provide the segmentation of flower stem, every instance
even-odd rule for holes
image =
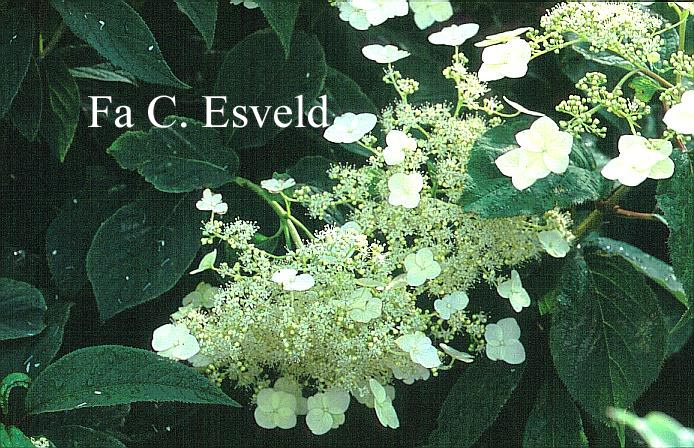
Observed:
[[[596,228],[602,223],[602,218],[605,212],[599,208],[595,208],[581,223],[580,222],[573,233],[576,237],[580,237],[587,232]],[[629,187],[622,185],[613,192],[604,203],[603,207],[616,206],[623,195],[629,191]]]

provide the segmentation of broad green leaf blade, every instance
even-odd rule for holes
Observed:
[[[126,71],[115,67],[112,64],[104,63],[102,64],[97,64],[92,66],[71,68],[70,72],[73,77],[77,79],[85,79],[106,82],[119,82],[137,86],[138,84],[136,79],[133,75]]]
[[[302,0],[285,0],[281,1],[271,0],[259,0],[256,1],[268,22],[277,35],[283,47],[286,57],[289,57],[292,41],[292,37],[294,33],[295,24],[300,6]]]
[[[298,182],[296,183],[309,185],[320,189],[324,191],[328,191],[334,186],[335,181],[328,176],[327,172],[332,165],[332,161],[320,156],[305,156],[298,161],[295,165],[287,170],[288,174]]]
[[[430,435],[427,447],[431,448],[454,447],[459,448],[470,447],[479,439],[482,434],[495,420],[516,387],[522,376],[524,365],[511,367],[501,362],[494,363],[486,359],[475,362],[465,369],[445,400],[437,420],[439,427]]]
[[[87,256],[87,273],[94,291],[101,318],[106,320],[123,311],[156,298],[173,287],[189,267],[200,247],[200,227],[205,215],[195,209],[196,200],[192,195],[178,196],[151,194],[123,207],[101,225],[93,240]]]
[[[41,124],[41,135],[48,144],[55,156],[62,162],[65,158],[74,138],[78,123],[80,110],[80,95],[78,86],[63,62],[54,58],[45,61],[45,74],[48,87],[48,100],[43,109]]]
[[[11,426],[7,428],[0,422],[0,447],[15,448],[36,448],[30,439],[23,434],[21,430],[15,427]]]
[[[668,243],[672,264],[676,277],[682,284],[688,298],[687,305],[691,305],[694,294],[694,265],[692,258],[694,251],[694,194],[694,169],[690,160],[687,156],[676,150],[671,154],[677,168],[672,178],[659,182],[657,198],[658,205],[663,211],[669,226],[670,232]]]
[[[189,192],[203,188],[217,188],[233,181],[239,165],[239,159],[234,151],[224,146],[221,136],[215,129],[205,128],[202,123],[186,118],[170,116],[163,121],[163,126],[174,125],[165,129],[153,128],[148,132],[125,132],[106,151],[114,157],[122,168],[137,171],[158,190],[173,193]]]
[[[642,275],[638,273],[625,261],[618,257],[603,257],[591,256],[586,260],[579,254],[565,264],[561,282],[562,287],[560,305],[552,317],[550,343],[552,355],[557,372],[571,394],[589,414],[598,419],[605,419],[605,412],[608,407],[629,407],[658,376],[666,351],[666,333],[662,315],[655,296],[646,283]]]
[[[175,0],[179,10],[185,14],[191,21],[195,27],[201,34],[206,44],[208,50],[211,50],[214,44],[215,33],[218,11],[218,0]]]
[[[580,413],[566,390],[558,379],[550,378],[539,392],[536,399],[535,404],[526,424],[523,440],[523,448],[588,448],[588,441],[584,431]]]
[[[181,88],[189,87],[175,76],[166,62],[152,33],[138,13],[123,0],[51,0],[51,4],[60,14],[67,25],[74,34],[85,41],[113,64],[126,70],[145,82]]]
[[[227,135],[236,147],[246,148],[262,146],[282,130],[273,123],[274,108],[281,106],[291,106],[295,114],[292,126],[298,126],[296,114],[298,106],[295,97],[303,94],[304,110],[307,112],[323,87],[327,71],[324,52],[317,38],[301,32],[296,33],[289,58],[285,59],[282,47],[276,35],[270,30],[262,30],[252,34],[231,49],[226,55],[218,75],[214,94],[228,97],[227,116],[230,120],[227,129]],[[247,108],[245,114],[249,121],[247,127],[234,129],[232,125],[230,108],[237,105],[259,105],[258,114],[262,118],[268,105],[272,108],[263,126],[259,128],[251,108]],[[218,117],[221,123],[226,120]],[[236,119],[236,123],[241,124],[240,120]],[[304,119],[304,127],[308,125]]]
[[[44,322],[44,314],[46,310],[46,305],[42,292],[30,285],[25,283],[6,278],[0,278],[0,341],[34,336],[42,331],[46,326]]]
[[[69,426],[65,426],[48,431],[45,436],[59,448],[128,448],[122,442],[113,436],[105,432],[95,430],[91,428],[74,425]]]
[[[27,73],[31,60],[33,48],[33,24],[31,16],[27,10],[18,8],[7,11],[0,16],[0,59],[2,63],[0,67],[0,118],[4,117],[9,110]]]
[[[519,132],[530,127],[532,120],[524,118],[509,121],[488,131],[477,141],[473,147],[467,169],[470,179],[470,184],[463,197],[462,202],[465,211],[475,213],[487,218],[491,218],[540,214],[555,207],[564,208],[590,200],[597,200],[604,190],[604,179],[597,173],[571,164],[562,175],[551,174],[523,191],[519,191],[512,185],[511,180],[500,172],[494,162],[498,157],[508,150],[518,147],[514,136]],[[574,139],[574,151],[582,151],[579,140]]]
[[[638,248],[623,242],[592,234],[586,240],[584,244],[597,247],[601,252],[611,256],[617,256],[621,257],[631,264],[637,271],[645,275],[662,287],[668,291],[684,305],[688,306],[687,298],[682,285],[677,279],[671,266],[664,262],[644,252]]]
[[[107,345],[76,350],[52,364],[37,377],[30,387],[26,397],[26,408],[28,413],[37,414],[83,408],[110,406],[138,402],[176,402],[233,406],[239,405],[210,382],[206,377],[186,365],[169,360],[149,351],[121,346],[111,346]]]
[[[49,306],[45,316],[46,327],[38,336],[8,341],[0,343],[0,351],[3,355],[0,359],[0,376],[15,372],[25,372],[33,378],[49,365],[59,351],[63,340],[64,330],[68,320],[73,303],[65,302],[57,302]]]
[[[9,115],[13,124],[26,139],[30,141],[36,141],[40,130],[43,105],[43,85],[40,71],[34,59],[29,66],[28,72],[12,105]]]

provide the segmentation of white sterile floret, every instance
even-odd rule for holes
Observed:
[[[551,230],[549,231],[542,231],[538,233],[538,238],[542,246],[549,255],[556,258],[563,258],[570,250],[570,245],[560,230]]]
[[[345,422],[345,418],[344,414],[349,407],[350,399],[349,393],[339,390],[329,390],[323,393],[320,393],[308,398],[308,412],[306,415],[306,421],[307,425],[313,434],[320,435],[327,433],[330,429],[335,429]]]
[[[689,90],[682,95],[681,102],[672,106],[666,113],[663,119],[668,128],[680,134],[694,135],[694,90]]]
[[[297,422],[297,401],[296,396],[284,391],[276,390],[273,388],[265,388],[260,391],[257,396],[257,406],[255,410],[254,415],[257,424],[264,429],[275,429],[273,428],[289,429],[295,427]]]
[[[200,282],[197,286],[195,290],[185,296],[182,300],[182,306],[190,306],[193,308],[205,308],[209,309],[215,307],[215,297],[221,289],[204,282]]]
[[[396,173],[391,176],[388,181],[388,186],[390,193],[387,201],[394,206],[402,206],[406,208],[414,208],[418,206],[420,201],[420,193],[423,187],[424,183],[422,175],[418,172],[414,172],[409,174],[401,173]]]
[[[443,320],[448,320],[453,313],[465,309],[469,302],[469,297],[465,292],[459,291],[444,296],[443,299],[438,299],[434,301],[434,308]]]
[[[414,13],[414,19],[416,24],[419,29],[425,29],[432,25],[435,22],[444,22],[451,18],[453,14],[453,9],[449,0],[411,0],[409,3],[411,9]]]
[[[244,7],[248,9],[255,9],[259,7],[259,6],[255,1],[247,0],[231,0],[231,4],[234,5],[239,5],[243,4]]]
[[[671,177],[674,172],[674,163],[669,157],[672,152],[672,145],[668,140],[654,139],[650,140],[640,136],[630,135],[625,135],[620,137],[618,144],[619,156],[609,161],[603,168],[601,174],[608,179],[617,180],[625,186],[637,186],[648,178],[655,179],[665,179]]]
[[[153,332],[152,347],[159,355],[168,358],[178,360],[188,360],[200,351],[200,347],[198,342],[194,336],[192,336],[188,329],[184,327],[171,324],[167,324],[158,328]]]
[[[298,275],[298,271],[294,269],[289,268],[285,269],[282,269],[276,272],[272,276],[272,281],[281,285],[285,291],[305,291],[311,289],[315,284],[314,278],[309,274],[302,274]]]
[[[514,318],[506,318],[501,320],[494,324],[488,324],[485,331],[486,349],[486,354],[489,359],[493,361],[501,360],[509,364],[519,364],[525,361],[525,351],[523,346],[519,340],[521,332],[519,326]]]
[[[396,343],[401,349],[409,354],[412,361],[426,368],[435,368],[441,366],[441,361],[439,357],[438,352],[432,344],[432,340],[422,332],[418,331],[412,334],[408,334],[401,336],[396,339]]]
[[[497,285],[497,292],[501,297],[509,299],[512,306],[516,312],[520,312],[525,307],[530,306],[531,300],[527,292],[522,285],[519,273],[515,270],[511,270],[511,278],[505,281],[501,282]]]
[[[477,34],[479,30],[479,25],[474,23],[468,23],[470,24],[454,25],[444,28],[440,31],[432,34],[428,37],[429,42],[436,45],[459,46]]]
[[[475,43],[475,47],[486,47],[499,44],[508,42],[517,38],[523,34],[531,30],[531,27],[523,27],[517,29],[496,34],[488,36],[482,41]]]
[[[396,429],[399,427],[399,420],[396,412],[392,404],[392,399],[388,394],[386,389],[374,379],[369,379],[369,386],[373,396],[374,406],[377,416],[381,424],[385,427]]]
[[[339,15],[340,19],[349,23],[354,28],[358,30],[367,30],[371,25],[368,20],[366,15],[366,11],[355,8],[350,1],[343,1],[337,4],[340,12]]]
[[[211,252],[205,255],[201,260],[198,267],[194,270],[190,272],[191,276],[214,268],[214,264],[216,261],[217,253],[216,249]]]
[[[377,118],[375,114],[365,113],[357,114],[351,113],[347,113],[340,116],[336,117],[332,125],[328,127],[324,133],[324,138],[329,141],[335,143],[354,143],[358,141],[372,130],[375,126],[377,122]]]
[[[428,280],[432,280],[439,276],[441,272],[441,265],[434,259],[434,255],[431,249],[427,248],[423,248],[414,253],[406,256],[404,262],[407,284],[414,287],[420,286]]]
[[[347,308],[350,310],[348,314],[351,319],[357,322],[365,323],[377,318],[381,315],[382,309],[382,300],[373,296],[370,290],[366,288],[359,288],[351,294],[347,300]]]
[[[482,65],[479,70],[478,74],[479,80],[484,82],[498,80],[504,78],[521,78],[527,74],[528,64],[531,58],[531,47],[527,41],[517,38],[506,43],[493,45],[484,49],[482,56]]]
[[[307,404],[307,398],[303,397],[301,385],[294,379],[287,377],[280,377],[275,382],[273,386],[275,390],[289,393],[295,396],[297,401],[296,415],[306,415],[308,411]]]
[[[273,179],[275,178],[261,181],[261,187],[269,192],[274,194],[279,193],[283,191],[296,185],[296,181],[292,178],[282,179]]]
[[[412,385],[415,381],[420,380],[425,381],[429,379],[430,375],[430,371],[426,368],[419,364],[413,363],[403,368],[396,366],[391,366],[391,369],[395,378],[402,381],[405,384]]]
[[[344,21],[348,21],[353,28],[360,30],[365,30],[372,26],[377,26],[389,19],[398,16],[405,16],[408,12],[408,7],[407,0],[341,0],[336,3],[340,11],[340,18]]]
[[[474,361],[474,357],[468,353],[460,351],[451,347],[444,343],[440,343],[439,346],[445,354],[456,360],[467,363],[471,363]]]
[[[410,53],[395,46],[389,45],[381,46],[383,45],[372,44],[374,45],[369,45],[362,48],[362,52],[365,57],[380,64],[389,64],[410,56]]]
[[[203,192],[203,198],[196,203],[197,209],[203,211],[211,211],[215,213],[220,215],[225,214],[228,210],[228,205],[222,201],[222,194],[215,194],[209,189],[205,189]]]
[[[517,189],[522,190],[534,184],[537,180],[545,177],[551,173],[561,174],[565,172],[569,163],[569,155],[572,149],[573,137],[568,133],[560,130],[556,123],[550,118],[545,116],[536,120],[529,129],[518,132],[515,137],[520,148],[509,151],[497,158],[495,162],[502,174],[511,177],[514,185]]]
[[[392,166],[401,164],[405,159],[407,152],[411,153],[415,151],[417,147],[417,141],[402,131],[398,130],[392,130],[387,134],[386,139],[387,145],[383,152],[384,161],[388,165]]]

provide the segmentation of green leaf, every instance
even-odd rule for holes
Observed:
[[[525,429],[523,443],[523,448],[588,448],[588,441],[584,431],[580,413],[578,409],[562,384],[556,378],[551,378],[546,382],[536,398],[535,405],[528,419]]]
[[[439,426],[430,436],[427,446],[432,448],[447,447],[463,448],[472,446],[480,437],[485,430],[493,423],[520,380],[524,369],[524,365],[510,367],[500,362],[496,364],[485,359],[476,362],[465,369],[444,402],[437,420]]]
[[[72,425],[70,426],[65,426],[49,431],[44,435],[59,448],[126,448],[126,445],[112,435],[83,426]]]
[[[510,179],[502,174],[494,163],[499,156],[508,150],[518,147],[515,138],[515,134],[530,127],[531,119],[522,118],[509,121],[486,132],[474,145],[467,167],[468,173],[471,179],[470,184],[462,200],[465,211],[475,213],[487,218],[540,214],[555,207],[564,208],[590,200],[596,200],[601,196],[605,184],[602,177],[598,173],[572,165],[561,175],[551,174],[547,177],[539,180],[532,186],[522,191],[517,190],[512,184]],[[581,141],[574,139],[574,152],[584,151],[580,147]]]
[[[7,428],[0,422],[0,447],[15,448],[36,448],[29,438],[24,435],[21,430],[15,427],[11,426]]]
[[[134,131],[123,133],[106,151],[114,157],[123,169],[135,170],[160,191],[174,193],[188,192],[205,188],[216,188],[233,181],[234,177],[239,165],[239,159],[234,151],[224,147],[220,134],[216,130],[204,127],[203,123],[183,117],[169,116],[164,121],[163,126],[174,125],[165,129],[153,127],[149,132]]]
[[[200,223],[205,216],[195,209],[195,198],[190,195],[180,197],[158,194],[151,194],[123,207],[101,225],[93,240],[87,256],[87,273],[95,294],[101,318],[106,320],[123,311],[156,298],[173,287],[189,267],[200,247]]]
[[[694,254],[694,208],[694,178],[692,164],[688,157],[676,150],[671,154],[677,168],[672,178],[659,182],[656,198],[659,206],[663,211],[670,230],[668,245],[673,268],[677,278],[682,284],[690,306],[694,295],[694,263],[692,263],[692,254]]]
[[[287,171],[290,176],[295,179],[297,183],[309,185],[317,188],[323,191],[329,191],[335,184],[335,180],[331,179],[327,174],[333,163],[329,160],[320,156],[305,156],[299,160],[296,164]]]
[[[108,63],[103,63],[91,66],[70,68],[70,72],[73,77],[79,79],[85,79],[104,82],[119,82],[129,84],[136,86],[138,85],[136,78],[127,71],[119,69]]]
[[[289,57],[290,53],[295,24],[300,6],[301,0],[285,0],[281,1],[271,0],[258,0],[256,1],[268,22],[277,35],[281,43],[287,58]]]
[[[42,292],[30,285],[25,283],[6,278],[0,278],[0,341],[34,336],[42,331],[46,326],[44,322],[44,314],[46,310],[46,306]]]
[[[145,23],[135,10],[122,0],[51,0],[51,4],[60,14],[67,25],[74,34],[85,41],[113,64],[126,70],[146,82],[181,88],[189,87],[175,76],[166,62],[152,33]]]
[[[43,85],[40,72],[35,60],[32,61],[29,66],[28,72],[12,105],[9,116],[13,124],[26,139],[33,142],[37,140],[38,134],[40,129],[43,106]]]
[[[34,34],[32,18],[27,10],[17,8],[3,13],[0,19],[0,59],[3,63],[0,67],[0,118],[4,117],[9,110],[27,73],[31,60]]]
[[[630,88],[634,89],[636,98],[647,103],[651,100],[653,96],[657,91],[661,89],[660,85],[654,80],[650,77],[646,76],[641,76],[634,78],[629,84]]]
[[[78,123],[80,110],[80,95],[78,86],[63,62],[54,58],[45,61],[47,89],[48,93],[47,103],[43,109],[41,124],[41,135],[48,144],[54,154],[63,162],[74,138]]]
[[[597,63],[601,65],[616,67],[629,71],[634,69],[634,65],[629,62],[620,56],[612,52],[606,50],[600,51],[590,51],[591,42],[583,42],[581,43],[575,44],[570,47],[586,59]],[[577,36],[573,35],[568,37],[568,40],[574,40]]]
[[[34,337],[13,340],[0,343],[0,350],[3,355],[0,359],[0,375],[6,375],[12,372],[25,372],[33,377],[37,375],[48,366],[60,350],[63,340],[64,330],[68,320],[73,303],[65,302],[58,302],[50,305],[45,316],[46,328],[38,335]]]
[[[175,0],[179,10],[187,16],[202,36],[206,44],[208,50],[211,50],[214,44],[215,33],[218,11],[218,0]]]
[[[110,406],[138,402],[179,402],[195,404],[209,404],[231,406],[239,406],[236,402],[227,396],[204,376],[183,364],[164,358],[150,351],[120,346],[105,345],[77,350],[69,354],[52,364],[35,379],[28,391],[26,398],[27,413],[36,414],[83,408]]]
[[[31,379],[29,376],[23,373],[11,373],[3,378],[0,384],[0,410],[4,415],[8,415],[9,411],[9,406],[10,396],[13,389],[19,387],[27,389],[30,385]]]
[[[597,247],[601,253],[611,256],[617,256],[621,257],[632,265],[636,270],[649,278],[668,291],[684,305],[688,306],[687,298],[682,285],[677,279],[671,266],[664,262],[644,252],[640,249],[624,242],[598,236],[597,234],[592,234],[585,240],[585,245]]]
[[[303,95],[305,111],[310,106],[322,90],[327,71],[324,52],[317,38],[301,32],[296,33],[289,57],[285,59],[282,47],[276,36],[269,30],[262,30],[250,35],[230,50],[226,55],[220,69],[215,89],[216,95],[226,96],[230,105],[259,105],[258,113],[262,118],[268,105],[274,108],[284,105],[291,105],[296,110],[296,96]],[[233,129],[231,120],[227,129],[228,135],[234,145],[243,148],[262,146],[282,130],[274,124],[270,113],[263,127],[258,127],[251,110],[247,109],[246,115],[249,119],[249,124],[244,128]]]
[[[357,113],[368,113],[377,114],[378,110],[372,100],[366,95],[358,84],[352,79],[343,73],[331,67],[328,67],[325,82],[324,92],[328,97],[329,112],[335,115],[340,115],[348,112]]]
[[[591,256],[586,260],[579,254],[566,262],[562,275],[560,306],[552,316],[550,343],[552,355],[557,372],[571,394],[590,415],[604,420],[607,407],[629,407],[658,376],[666,352],[666,333],[662,315],[655,296],[641,275],[634,271],[630,264],[618,257],[601,257]]]

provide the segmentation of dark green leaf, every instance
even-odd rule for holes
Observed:
[[[325,81],[325,92],[328,97],[329,112],[335,115],[340,115],[348,112],[357,113],[368,113],[377,114],[378,110],[370,98],[364,93],[359,85],[349,77],[341,72],[331,67],[328,67],[327,74]]]
[[[0,67],[0,118],[4,117],[9,110],[27,73],[31,60],[33,48],[33,24],[31,16],[27,10],[18,8],[3,13],[0,19],[0,59],[2,63]]]
[[[631,81],[629,85],[635,92],[635,97],[642,101],[648,103],[656,92],[660,89],[660,85],[654,80],[650,77],[646,76],[639,76]]]
[[[281,1],[271,0],[258,0],[254,3],[257,3],[282,44],[286,57],[289,57],[294,31],[295,24],[301,1],[302,0],[285,0]]]
[[[115,65],[124,69],[146,82],[181,88],[189,87],[175,76],[166,62],[152,33],[145,23],[135,10],[122,0],[51,0],[51,4],[60,14],[65,22],[74,34],[88,43],[104,57]]]
[[[218,0],[175,0],[179,10],[187,16],[202,36],[209,51],[213,47],[214,43],[216,25],[218,10]]]
[[[196,199],[188,194],[182,197],[157,194],[151,194],[121,208],[101,226],[95,236],[87,256],[87,273],[95,294],[101,318],[106,320],[123,311],[156,298],[173,287],[189,267],[200,247],[200,228],[204,215],[195,209]]]
[[[11,373],[3,377],[1,376],[2,380],[0,383],[0,407],[1,415],[9,415],[9,403],[12,390],[16,388],[28,388],[31,381],[31,378],[27,375],[23,373]]]
[[[28,337],[40,333],[46,326],[44,322],[44,314],[46,310],[46,306],[42,292],[30,285],[25,283],[6,278],[0,278],[0,341]]]
[[[55,444],[57,448],[127,448],[122,442],[113,436],[105,432],[97,431],[91,428],[73,425],[74,426],[65,426],[49,431],[44,435]]]
[[[100,407],[146,401],[157,402],[177,402],[234,406],[239,406],[205,377],[189,367],[162,357],[150,351],[120,346],[111,346],[107,345],[82,349],[71,353],[52,364],[35,379],[26,395],[26,409],[31,414],[35,414],[91,407]]]
[[[578,400],[588,413],[599,419],[604,419],[607,407],[629,407],[657,377],[665,356],[666,344],[666,333],[661,312],[655,297],[643,278],[625,261],[617,257],[600,257],[592,256],[585,261],[579,254],[567,261],[562,274],[560,306],[552,316],[550,344],[555,367],[560,377],[573,397]]]
[[[324,191],[329,191],[335,183],[334,179],[330,179],[327,173],[333,163],[329,160],[320,156],[307,156],[300,159],[293,167],[288,170],[289,175],[297,181],[297,183],[309,185],[316,187]]]
[[[80,94],[77,84],[67,68],[62,61],[54,58],[45,61],[48,96],[47,103],[43,109],[41,124],[41,135],[48,144],[54,154],[62,162],[72,144],[78,123],[80,110]]]
[[[600,51],[590,51],[591,42],[583,42],[573,45],[571,48],[588,60],[595,62],[602,65],[617,67],[626,70],[633,70],[635,66],[620,56],[612,52],[606,50]],[[571,39],[575,38],[574,35]]]
[[[10,112],[10,118],[13,124],[26,139],[30,141],[36,141],[40,129],[43,104],[43,85],[40,72],[38,66],[34,60],[32,60],[27,74],[12,105]]]
[[[216,94],[228,97],[228,105],[259,105],[258,113],[262,118],[268,105],[274,108],[284,105],[291,105],[296,114],[296,96],[303,95],[304,107],[306,111],[322,90],[327,70],[323,50],[317,38],[301,32],[296,33],[290,55],[286,60],[279,39],[269,30],[263,30],[250,35],[227,53],[219,72],[215,90]],[[244,128],[234,129],[230,120],[227,130],[235,146],[245,148],[262,146],[282,130],[274,124],[270,111],[263,127],[258,127],[251,110],[247,108],[246,115],[249,119],[249,124]]]
[[[524,365],[510,367],[502,362],[494,363],[485,359],[476,362],[465,368],[444,402],[437,420],[439,425],[429,438],[428,447],[434,448],[445,447],[463,448],[472,446],[480,437],[485,430],[493,423],[520,380],[524,369]]]
[[[91,66],[70,68],[71,75],[75,78],[82,79],[86,79],[105,82],[120,82],[137,86],[137,81],[135,77],[127,71],[119,69],[108,63],[104,63]]]
[[[528,419],[525,429],[523,443],[523,448],[588,448],[588,441],[584,432],[580,412],[559,380],[551,377],[539,392],[535,401],[535,405]]]
[[[0,447],[15,448],[36,448],[29,438],[24,435],[19,428],[11,426],[7,428],[0,422]]]
[[[165,119],[163,125],[176,124],[165,129],[153,127],[148,133],[138,131],[125,133],[118,138],[107,151],[116,159],[122,168],[136,170],[149,182],[161,191],[173,193],[189,192],[206,187],[216,188],[232,181],[239,165],[238,157],[234,151],[224,147],[220,134],[214,129],[205,128],[203,124],[192,119],[170,116]]]

